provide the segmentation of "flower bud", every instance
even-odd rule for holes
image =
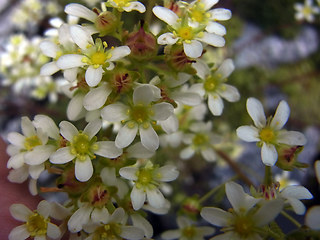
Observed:
[[[131,51],[130,57],[141,61],[150,59],[155,56],[156,56],[158,50],[158,46],[156,42],[156,38],[151,33],[145,32],[143,26],[141,26],[138,31],[133,32],[129,34],[127,38],[126,43],[129,47]]]
[[[103,11],[105,12],[101,12],[95,21],[95,27],[96,27],[100,34],[100,36],[104,36],[110,33],[114,32],[118,24],[118,21],[116,16],[112,13],[108,11]]]
[[[202,206],[201,205],[199,201],[199,198],[196,194],[195,196],[186,198],[182,203],[181,212],[186,215],[192,218],[196,218],[197,216],[200,212]]]
[[[308,167],[308,164],[298,162],[297,157],[299,153],[303,150],[303,146],[291,146],[283,144],[278,147],[277,146],[278,155],[278,159],[276,163],[276,166],[282,169],[287,171],[291,171],[295,168],[304,168]]]
[[[171,45],[166,46],[164,50],[165,56],[165,60],[168,65],[173,71],[178,72],[184,72],[192,75],[196,74],[196,70],[192,67],[192,63],[195,61],[188,58],[184,52],[183,47],[182,45],[176,45],[178,44],[170,46]]]

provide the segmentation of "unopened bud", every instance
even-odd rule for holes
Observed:
[[[174,71],[177,72],[184,72],[190,74],[196,74],[196,70],[192,67],[193,60],[186,56],[184,52],[183,47],[182,45],[175,45],[169,46],[170,45],[166,46],[164,51],[165,55],[165,60],[170,68]]]
[[[291,171],[295,168],[304,168],[308,167],[308,164],[298,162],[297,157],[299,153],[303,150],[303,146],[294,146],[284,145],[284,144],[277,147],[278,155],[278,159],[276,163],[277,167],[287,171]]]
[[[105,12],[101,12],[97,18],[96,17],[95,26],[101,35],[99,36],[104,36],[110,33],[114,32],[118,24],[118,21],[116,16],[112,13],[108,11],[103,11]]]

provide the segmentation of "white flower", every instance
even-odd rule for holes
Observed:
[[[8,152],[11,156],[8,161],[7,167],[16,169],[21,168],[24,164],[28,164],[29,166],[30,175],[36,180],[44,169],[44,163],[55,150],[55,146],[47,144],[48,140],[47,134],[41,129],[36,129],[28,117],[22,117],[21,122],[21,126],[23,135],[19,133],[15,132],[9,133],[7,139],[12,145],[7,146],[9,148]]]
[[[132,190],[130,195],[133,207],[136,210],[140,209],[143,205],[147,198],[149,205],[155,208],[160,208],[164,207],[165,203],[165,199],[164,197],[158,188],[162,182],[167,182],[175,180],[178,177],[179,173],[174,166],[168,165],[159,168],[154,166],[149,160],[145,165],[141,166],[135,166],[125,167],[120,169],[119,174],[124,178],[134,181],[134,186]]]
[[[194,222],[187,218],[182,216],[177,217],[177,222],[179,229],[175,230],[168,230],[161,234],[161,238],[165,239],[166,240],[176,239],[185,240],[203,240],[205,236],[211,235],[215,232],[214,228],[206,226],[202,226],[200,227],[196,226]]]
[[[155,151],[159,146],[159,138],[152,126],[153,120],[158,121],[162,121],[168,119],[173,113],[173,108],[171,104],[163,102],[154,104],[150,104],[154,101],[158,100],[160,97],[160,90],[154,86],[148,85],[143,85],[136,87],[133,93],[133,106],[127,106],[120,102],[108,105],[101,110],[101,115],[104,120],[112,122],[117,122],[124,121],[125,125],[120,129],[116,137],[115,142],[116,146],[120,148],[126,147],[132,143],[139,130],[142,145],[150,151]]]
[[[201,56],[203,49],[202,42],[216,47],[223,47],[226,41],[220,36],[216,34],[207,32],[202,29],[192,27],[189,23],[187,18],[180,19],[174,12],[164,7],[157,6],[153,8],[153,13],[159,18],[163,21],[167,23],[173,30],[172,32],[168,32],[163,34],[159,36],[157,42],[162,45],[172,45],[178,43],[182,43],[183,45],[184,51],[187,56],[193,58],[197,58]]]
[[[139,1],[127,0],[109,0],[106,2],[106,6],[111,7],[118,9],[118,11],[122,12],[123,11],[130,12],[133,10],[139,11],[140,13],[144,13],[146,10],[145,6],[141,3]]]
[[[143,239],[144,233],[140,228],[132,226],[127,226],[126,223],[127,219],[125,211],[121,208],[116,208],[110,217],[105,217],[99,224],[95,224],[89,225],[85,227],[85,231],[89,233],[89,236],[85,240],[102,239],[119,239],[138,240]]]
[[[318,205],[316,206],[314,206],[309,209],[305,217],[305,224],[312,229],[316,230],[320,230],[320,206]]]
[[[304,4],[299,3],[295,3],[294,6],[294,7],[296,11],[295,16],[296,20],[305,20],[309,22],[313,22],[315,18],[314,15],[320,13],[320,8],[316,6],[313,5],[313,0],[305,0]]]
[[[64,70],[73,68],[82,67],[87,67],[85,74],[85,79],[88,85],[91,87],[97,86],[100,82],[103,74],[105,70],[111,70],[115,67],[113,61],[116,61],[130,54],[130,48],[127,46],[122,46],[114,48],[107,50],[107,43],[102,41],[98,38],[94,43],[92,38],[90,34],[84,30],[81,26],[77,25],[71,25],[70,28],[70,33],[73,40],[80,48],[81,50],[80,54],[67,54],[62,56],[58,59],[56,64],[59,68]]]
[[[235,102],[240,99],[240,95],[237,89],[230,85],[225,83],[227,79],[234,69],[234,65],[232,59],[225,59],[222,63],[217,70],[212,74],[206,64],[203,64],[201,62],[197,62],[192,65],[197,71],[197,75],[205,81],[203,83],[195,84],[190,89],[197,92],[202,96],[207,96],[208,100],[208,106],[212,114],[219,117],[222,113],[224,106],[222,99],[223,98],[230,102]],[[202,67],[198,66],[202,65]]]
[[[275,177],[275,181],[278,182],[279,182],[280,186],[279,185],[279,190],[281,190],[288,186],[294,185],[298,185],[299,183],[297,181],[290,179],[290,173],[292,172],[288,171],[284,171],[280,174],[276,174]]]
[[[66,147],[62,147],[50,156],[50,162],[57,164],[63,164],[71,161],[75,159],[75,175],[78,180],[83,182],[89,180],[93,174],[93,170],[92,160],[97,155],[109,158],[116,158],[122,154],[122,150],[115,146],[114,142],[110,141],[100,141],[96,142],[96,138],[95,136],[100,130],[102,125],[101,120],[98,119],[91,122],[89,122],[83,131],[78,131],[76,127],[71,123],[66,121],[62,121],[59,126],[60,128],[60,133],[69,143]]]
[[[240,240],[247,239],[262,240],[263,238],[259,235],[258,230],[276,218],[277,215],[279,214],[283,207],[283,201],[279,199],[266,202],[255,211],[254,208],[260,200],[253,197],[245,193],[242,187],[238,183],[230,182],[226,184],[226,194],[228,199],[232,206],[232,211],[225,211],[221,209],[213,207],[204,207],[200,213],[203,218],[212,224],[219,227],[224,227],[220,230],[226,232],[211,239],[214,240],[227,239]]]
[[[183,138],[183,142],[189,146],[185,148],[180,152],[180,157],[183,159],[189,159],[196,153],[200,153],[205,160],[209,162],[215,161],[217,158],[216,154],[212,146],[220,142],[220,137],[212,133],[212,122],[206,122],[208,123],[200,122],[192,123],[189,128],[193,133],[185,134]]]
[[[226,30],[224,26],[217,22],[217,21],[221,21],[228,20],[231,18],[231,11],[227,9],[222,8],[218,8],[210,10],[218,1],[219,0],[196,0],[192,2],[187,7],[188,14],[191,19],[192,23],[193,24],[198,27],[200,26],[198,25],[205,25],[205,30],[210,33],[214,33],[218,35],[222,36],[226,34]]]
[[[283,125],[284,126],[288,119],[290,111],[288,104],[284,100],[280,102],[277,108],[275,115],[267,120],[264,113],[263,107],[260,101],[254,98],[249,98],[247,101],[247,110],[250,116],[254,122],[255,126],[242,126],[237,129],[237,133],[238,137],[245,141],[250,142],[258,142],[261,147],[261,157],[264,164],[268,166],[272,166],[276,163],[278,156],[276,146],[280,144],[295,145],[303,145],[306,143],[306,139],[302,133],[294,131],[290,131],[282,130]]]
[[[50,203],[44,200],[39,203],[36,211],[32,211],[23,204],[15,204],[11,205],[10,210],[11,214],[16,220],[21,221],[26,223],[17,227],[12,230],[8,236],[9,240],[19,240],[26,239],[30,237],[37,239],[46,239],[46,236],[51,237],[49,238],[55,239],[59,238],[61,234],[59,227],[52,223],[51,224],[50,218],[52,211],[52,207]]]

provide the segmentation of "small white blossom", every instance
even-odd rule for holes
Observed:
[[[133,106],[128,106],[119,102],[108,105],[101,110],[101,115],[104,120],[112,122],[117,122],[124,121],[125,125],[120,129],[115,140],[116,147],[122,148],[126,147],[132,143],[139,130],[142,145],[150,151],[155,151],[159,146],[159,139],[157,134],[152,126],[154,120],[157,121],[162,121],[168,119],[173,113],[173,108],[171,104],[163,102],[154,104],[151,102],[158,100],[160,97],[160,90],[154,86],[148,85],[143,85],[136,87],[133,93]]]
[[[300,3],[296,3],[295,2],[294,7],[296,11],[295,16],[296,20],[305,20],[309,22],[314,22],[315,18],[314,14],[319,14],[320,12],[320,8],[317,6],[313,5],[313,0],[305,0],[304,4]]]
[[[11,215],[17,220],[21,221],[26,223],[17,227],[12,230],[8,236],[9,240],[19,240],[26,239],[30,237],[37,239],[47,239],[47,237],[54,239],[58,239],[61,234],[59,227],[54,224],[50,221],[50,217],[52,214],[52,204],[44,200],[39,203],[36,211],[32,211],[23,204],[15,204],[11,205],[10,210]]]
[[[281,101],[278,106],[275,115],[267,120],[264,112],[263,107],[260,101],[254,98],[249,98],[247,101],[247,110],[250,116],[254,122],[255,126],[242,126],[237,129],[237,133],[238,137],[245,141],[250,142],[259,142],[261,148],[261,157],[264,164],[268,166],[272,166],[276,163],[278,156],[276,146],[280,144],[294,145],[298,145],[300,146],[306,144],[306,139],[302,133],[295,131],[287,131],[282,129],[288,119],[290,112],[289,106],[286,101]]]
[[[133,207],[136,210],[140,209],[143,205],[146,199],[150,205],[155,208],[160,208],[164,207],[165,203],[165,199],[163,195],[158,188],[162,182],[167,182],[175,180],[178,177],[179,173],[174,166],[166,165],[160,168],[155,166],[149,161],[147,163],[141,166],[132,166],[121,168],[119,172],[122,177],[133,181],[134,185],[130,195]]]
[[[205,236],[211,235],[215,232],[214,228],[206,226],[199,226],[201,227],[196,226],[194,222],[187,218],[182,216],[177,217],[177,222],[179,229],[175,230],[168,230],[161,234],[161,237],[166,240],[176,239],[183,240],[203,240]]]
[[[141,12],[139,13],[144,13],[146,10],[145,6],[141,3],[139,1],[129,0],[109,0],[106,2],[106,6],[115,8],[119,11],[121,12],[123,11],[130,12],[133,10]]]
[[[260,200],[253,197],[245,193],[241,185],[233,182],[226,183],[226,195],[233,208],[231,211],[225,211],[221,209],[213,207],[203,207],[200,214],[203,218],[212,224],[219,227],[224,227],[220,230],[226,232],[211,239],[231,239],[236,240],[251,239],[260,240],[264,239],[259,234],[259,228],[265,226],[270,222],[273,221],[283,208],[283,201],[279,199],[266,202],[255,211],[254,208]]]
[[[115,146],[114,142],[110,141],[97,141],[95,136],[100,130],[102,125],[101,120],[98,119],[94,121],[89,122],[83,131],[78,131],[76,127],[71,123],[66,121],[62,121],[59,126],[60,128],[60,133],[69,143],[66,147],[62,147],[50,156],[50,162],[57,164],[63,164],[71,161],[75,159],[75,175],[78,180],[83,182],[88,181],[91,177],[93,173],[93,168],[92,161],[97,155],[109,158],[116,158],[122,154],[122,150]]]

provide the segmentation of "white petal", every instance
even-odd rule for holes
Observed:
[[[235,102],[239,100],[240,99],[240,95],[237,89],[234,87],[230,85],[226,84],[222,84],[222,90],[221,88],[218,92],[220,96],[224,98],[230,102]]]
[[[141,104],[145,105],[146,104],[150,103],[154,98],[154,93],[152,88],[148,85],[142,85],[135,88],[133,95],[133,101],[134,105]]]
[[[94,120],[88,123],[84,130],[83,129],[83,133],[87,134],[89,137],[89,139],[92,139],[100,130],[102,126],[102,122],[101,119],[98,119]]]
[[[9,158],[8,162],[7,163],[7,168],[11,168],[16,169],[21,168],[24,164],[24,157],[25,153],[23,152],[21,153],[20,153]]]
[[[224,106],[222,98],[217,94],[210,94],[208,97],[208,106],[211,113],[215,116],[220,116],[222,114]]]
[[[111,55],[112,55],[110,59],[107,60],[109,61],[115,61],[120,59],[130,54],[131,52],[130,48],[127,46],[119,46],[121,47],[117,47],[110,51]]]
[[[43,76],[48,76],[52,75],[58,71],[60,70],[56,64],[55,60],[54,62],[50,62],[43,65],[40,70],[40,75]]]
[[[108,211],[105,207],[101,207],[103,208],[94,208],[94,209],[91,214],[91,218],[94,223],[100,223],[106,221],[110,218],[110,215]]]
[[[146,196],[145,192],[141,189],[136,188],[136,186],[134,186],[130,195],[130,196],[134,210],[139,210],[143,205],[145,201],[146,197]]]
[[[98,150],[94,150],[96,151],[94,153],[101,156],[109,158],[115,158],[119,156],[123,153],[122,149],[118,148],[115,146],[115,142],[111,141],[100,141],[96,143],[98,146]]]
[[[212,224],[216,226],[222,227],[230,225],[229,224],[231,218],[232,220],[232,214],[221,209],[213,207],[206,207],[202,208],[200,215],[207,221]]]
[[[282,143],[290,145],[295,145],[300,146],[305,145],[307,141],[304,135],[304,134],[301,133],[296,131],[280,131],[277,136],[277,141],[278,143]]]
[[[27,239],[30,235],[29,231],[27,229],[26,225],[20,225],[20,226],[13,228],[10,233],[8,237],[9,240],[22,240]]]
[[[153,114],[152,119],[156,120],[160,120],[161,121],[165,120],[173,114],[174,110],[173,106],[171,104],[164,102],[160,103],[158,103],[153,105],[152,108],[154,115]]]
[[[263,107],[260,101],[254,98],[248,98],[247,101],[247,105],[246,103],[247,110],[250,116],[254,122],[255,126],[256,126],[259,128],[265,127],[266,123],[266,119]]]
[[[63,164],[68,162],[74,159],[76,157],[70,153],[70,147],[64,147],[59,149],[54,153],[50,156],[50,162],[56,164]]]
[[[97,19],[97,14],[96,14],[92,11],[84,6],[80,4],[74,3],[73,3],[66,5],[66,6],[64,10],[67,14],[79,17],[79,18],[83,18],[92,22],[95,22],[96,17]]]
[[[294,211],[297,215],[304,215],[306,210],[306,208],[303,203],[299,200],[294,198],[289,198],[287,199],[290,204],[292,207]]]
[[[9,209],[10,213],[12,216],[14,218],[19,221],[25,222],[27,221],[29,216],[33,214],[33,213],[29,208],[22,204],[12,204]]]
[[[180,158],[183,159],[189,159],[193,156],[195,152],[193,148],[192,147],[188,147],[184,149],[180,152]]]
[[[201,150],[201,154],[206,161],[211,162],[215,161],[217,158],[215,151],[211,148],[206,148]]]
[[[10,143],[14,145],[19,147],[20,148],[25,148],[24,144],[25,142],[26,137],[19,133],[15,132],[12,132],[8,134],[7,139]]]
[[[155,171],[155,176],[157,176],[157,179],[163,182],[169,182],[174,180],[179,176],[179,172],[177,170],[175,166],[171,165],[166,165],[162,167],[161,167]]]
[[[83,225],[88,223],[90,216],[91,210],[92,212],[92,207],[81,207],[71,216],[68,222],[68,228],[70,232],[74,233],[79,232],[82,228]]]
[[[205,30],[210,33],[213,33],[220,36],[224,36],[226,33],[226,28],[222,25],[216,22],[209,22],[206,27]]]
[[[43,163],[47,160],[48,160],[51,154],[55,152],[56,148],[55,146],[51,145],[45,145],[41,146],[36,146],[31,152],[27,152],[25,155],[25,162],[30,165],[37,165]]]
[[[235,210],[236,212],[243,211],[247,212],[249,210],[258,202],[261,200],[257,199],[245,193],[241,185],[238,184],[234,182],[227,182],[225,186],[226,192],[227,197],[232,206]]]
[[[56,57],[58,50],[59,52],[59,47],[54,43],[48,40],[43,40],[45,41],[42,41],[39,45],[40,50],[44,53],[43,54],[49,57],[54,58]]]
[[[255,224],[259,227],[265,226],[267,224],[276,218],[276,217],[280,212],[283,208],[283,201],[280,199],[274,199],[276,200],[266,201],[265,201],[261,208],[255,213],[253,217],[255,220]]]
[[[37,179],[38,179],[40,175],[44,170],[45,168],[43,162],[42,164],[36,165],[30,165],[29,168],[29,173],[32,178],[36,180]]]
[[[86,156],[86,157],[85,161],[79,160],[77,159],[75,163],[75,176],[79,181],[83,182],[88,181],[91,177],[93,173],[93,168],[91,160],[89,156]]]
[[[208,44],[215,47],[223,47],[225,45],[225,41],[224,38],[218,35],[217,34],[204,32],[202,37],[201,38],[197,38],[198,40]]]
[[[195,106],[201,103],[201,99],[202,100],[199,94],[197,93],[190,92],[186,92],[176,91],[171,94],[171,97],[176,101],[185,105],[191,106]]]
[[[142,126],[140,126],[139,129],[140,136],[142,145],[146,148],[151,151],[154,151],[158,149],[159,145],[159,138],[152,126],[147,127],[149,128],[145,128]]]
[[[320,230],[320,206],[312,206],[308,211],[306,215],[305,220],[306,225],[312,229],[316,230]]]
[[[167,45],[165,44],[171,45],[175,44],[178,40],[179,39],[175,37],[174,34],[170,33],[165,33],[161,35],[160,35],[157,40],[157,43],[161,45]]]
[[[192,66],[195,70],[196,68],[197,74],[201,79],[205,79],[206,77],[210,72],[210,70],[207,64],[203,61],[198,60],[194,63],[192,63]]]
[[[161,234],[161,238],[165,240],[177,239],[181,237],[181,233],[179,228],[179,231],[178,229],[176,230],[168,230],[164,232]]]
[[[156,153],[153,151],[151,151],[147,149],[143,146],[141,142],[139,142],[137,143],[132,145],[126,149],[126,154],[128,158],[141,158],[145,159],[150,158]]]
[[[153,228],[151,224],[143,217],[139,214],[132,214],[131,217],[132,221],[134,226],[139,228],[143,230],[144,231],[144,235],[148,238],[151,238],[153,235]]]
[[[23,135],[27,137],[36,135],[36,132],[34,127],[32,123],[28,117],[22,117],[21,120],[21,126]]]
[[[40,201],[37,207],[37,212],[44,217],[47,218],[49,217],[51,210],[51,205],[48,201],[44,200]]]
[[[206,10],[210,9],[217,3],[218,3],[219,0],[201,0],[201,3],[204,4],[204,9]]]
[[[116,147],[120,148],[124,148],[126,147],[132,143],[136,135],[138,130],[138,126],[136,125],[132,128],[128,127],[128,124],[130,123],[128,123],[120,129],[116,137],[115,142]]]
[[[138,168],[134,167],[124,167],[119,170],[119,174],[124,178],[128,179],[129,180],[136,180],[138,179],[137,174]]]
[[[308,189],[302,186],[296,186],[292,185],[294,186],[289,186],[285,188],[281,191],[281,195],[286,198],[307,199],[311,199],[313,197],[311,193],[310,193]]]
[[[36,128],[38,128],[42,129],[42,131],[47,133],[49,137],[50,137],[57,140],[60,138],[59,131],[59,129],[53,120],[49,117],[45,115],[36,115],[34,118],[33,123]]]
[[[192,58],[197,58],[201,56],[203,50],[203,46],[202,45],[199,41],[195,40],[192,40],[191,43],[189,43],[183,42],[184,53],[189,57]]]
[[[116,103],[108,105],[101,110],[101,115],[104,120],[112,122],[119,122],[128,118],[128,116],[126,113],[126,112],[128,109],[129,108],[125,105],[121,103]]]
[[[171,134],[177,131],[179,127],[179,121],[175,115],[171,115],[170,117],[165,120],[160,122],[160,124],[162,128],[167,134]]]
[[[83,107],[83,103],[84,95],[81,93],[77,93],[70,101],[67,108],[67,116],[69,120],[74,121],[79,120],[82,116],[84,114],[85,110]]]
[[[288,104],[286,101],[282,100],[279,104],[277,108],[276,112],[270,124],[271,127],[278,130],[282,128],[284,126],[288,119],[290,114],[290,109]]]
[[[78,67],[86,65],[82,60],[84,56],[83,55],[75,54],[67,54],[62,56],[57,60],[56,65],[61,69],[66,69]]]
[[[63,121],[59,124],[60,130],[60,132],[62,136],[66,139],[71,142],[73,141],[73,137],[79,134],[79,133],[76,127],[71,123],[67,121]]]
[[[63,72],[63,75],[65,79],[71,83],[76,81],[78,72],[78,68],[76,67],[74,68],[65,69]]]
[[[220,75],[220,73],[223,79],[224,79],[229,77],[234,70],[235,68],[234,64],[232,59],[227,59],[225,60],[224,60],[215,73],[215,74]]]
[[[228,20],[231,18],[232,14],[230,10],[222,8],[218,8],[214,9],[210,11],[211,15],[211,17],[215,20],[221,21]]]
[[[37,183],[37,179],[35,179],[31,178],[29,181],[28,188],[31,195],[34,196],[38,195]]]
[[[168,24],[172,26],[173,25],[177,22],[178,18],[178,16],[172,11],[167,8],[159,6],[157,6],[152,9],[152,10],[155,15],[160,19]]]
[[[266,166],[272,166],[276,163],[278,156],[278,154],[274,145],[265,143],[263,143],[261,151],[261,158],[263,162]]]
[[[94,87],[98,85],[100,82],[102,78],[102,73],[104,72],[101,65],[97,68],[92,67],[94,66],[89,66],[87,70],[86,71],[85,75],[85,79],[87,83],[90,87]]]
[[[18,183],[22,183],[27,180],[27,179],[29,176],[28,166],[26,165],[23,166],[17,169],[14,169],[9,172],[8,179],[11,182]]]
[[[315,171],[316,176],[319,183],[320,183],[320,161],[318,160],[317,160],[314,165]]]
[[[95,110],[100,108],[105,104],[108,97],[112,90],[108,85],[109,84],[102,84],[102,85],[94,89],[92,89],[88,92],[84,98],[83,102],[84,108],[89,111]]]
[[[59,227],[54,224],[50,222],[48,222],[47,229],[47,236],[53,239],[56,239],[60,237],[61,233],[61,231]]]
[[[259,138],[259,130],[256,128],[252,126],[242,126],[238,128],[237,127],[236,133],[237,131],[237,136],[241,139],[248,142],[256,142],[260,141]]]
[[[133,10],[139,11],[140,13],[144,13],[146,10],[145,6],[141,3],[137,1],[130,2],[130,5],[127,7],[123,7],[123,9],[127,12],[129,12]]]
[[[155,189],[147,189],[147,195],[148,203],[153,207],[158,208],[162,208],[165,204],[165,199],[163,195],[158,188],[153,188]]]
[[[121,226],[121,231],[119,235],[123,238],[126,239],[139,240],[143,239],[144,233],[142,229],[132,226]]]

